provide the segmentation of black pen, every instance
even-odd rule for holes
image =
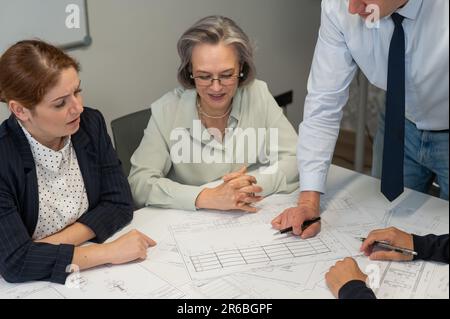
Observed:
[[[395,246],[389,244],[389,243],[382,241],[374,241],[373,245],[378,247],[390,250],[406,255],[410,255],[417,256],[418,254],[417,252],[409,249]],[[367,239],[365,238],[358,238],[363,242]]]
[[[315,223],[320,221],[321,219],[321,217],[317,217],[310,220],[304,221],[304,222],[301,227],[302,231],[303,231],[311,225]],[[290,227],[283,229],[273,235],[284,234],[288,232],[291,232],[293,229],[292,225],[291,227]]]

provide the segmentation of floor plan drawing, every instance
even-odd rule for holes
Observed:
[[[268,224],[255,221],[240,222],[232,221],[228,224],[202,223],[180,225],[172,227],[172,233],[190,275],[192,279],[205,279],[224,275],[239,271],[243,271],[262,266],[269,266],[273,264],[281,264],[293,260],[297,262],[310,263],[314,261],[333,259],[347,256],[352,254],[340,240],[325,228],[317,237],[305,240],[293,235],[274,235],[274,231]]]
[[[51,298],[57,299],[102,298],[118,299],[161,298],[179,299],[214,298],[234,299],[273,298],[334,298],[325,282],[325,275],[336,262],[346,257],[353,257],[363,272],[369,275],[376,297],[385,299],[408,298],[449,298],[449,265],[423,261],[403,262],[372,261],[360,251],[361,243],[358,237],[365,237],[373,230],[396,225],[406,231],[420,234],[449,232],[448,202],[435,199],[423,201],[421,196],[417,195],[418,200],[409,202],[405,200],[379,205],[380,199],[373,200],[373,194],[363,199],[343,189],[323,195],[321,205],[321,231],[317,236],[306,240],[289,233],[282,235],[271,226],[270,221],[285,209],[296,205],[298,193],[270,196],[258,204],[259,212],[254,214],[235,212],[165,210],[153,208],[146,208],[136,214],[132,224],[115,235],[116,238],[134,228],[148,235],[157,242],[157,246],[149,248],[147,260],[121,265],[105,265],[70,275],[64,285],[42,282],[32,282],[21,284],[10,284],[0,277],[0,298],[14,299]]]

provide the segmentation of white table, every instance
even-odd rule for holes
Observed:
[[[114,236],[111,240],[132,229],[137,229],[145,233],[158,242],[157,248],[150,248],[147,261],[121,266],[105,266],[82,272],[65,284],[73,288],[47,283],[32,283],[13,285],[0,281],[0,298],[209,298],[332,298],[323,281],[323,274],[336,260],[318,260],[305,264],[295,264],[296,258],[280,261],[268,267],[256,266],[257,270],[238,272],[224,272],[222,276],[206,279],[193,278],[188,266],[179,255],[180,243],[173,240],[175,232],[171,226],[183,223],[206,223],[210,221],[217,224],[246,218],[246,214],[235,213],[187,212],[154,208],[149,207],[137,211],[131,224]],[[383,226],[393,225],[408,231],[420,234],[427,233],[449,233],[449,202],[409,190],[393,203],[389,203],[380,192],[380,181],[336,166],[331,166],[327,185],[329,194],[341,193],[350,194],[353,202],[364,213],[372,217]],[[378,263],[382,284],[381,288],[376,291],[379,298],[448,298],[449,269],[447,265],[425,262],[397,263],[386,262]],[[364,257],[357,257],[358,263],[363,268],[373,264]],[[278,194],[274,198],[284,198]]]

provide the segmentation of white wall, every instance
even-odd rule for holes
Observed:
[[[9,111],[8,113],[7,108],[3,103],[0,103],[0,123],[4,121],[9,115]]]
[[[255,42],[257,48],[256,59],[258,78],[267,82],[273,94],[277,94],[294,89],[294,104],[288,109],[288,117],[296,129],[301,119],[308,75],[320,21],[320,0],[141,0],[89,0],[88,4],[90,28],[93,43],[90,47],[70,52],[81,62],[82,68],[81,76],[85,105],[96,107],[102,111],[108,123],[115,118],[147,107],[166,92],[177,86],[176,75],[179,60],[176,50],[176,43],[180,35],[198,19],[211,14],[221,14],[234,19]]]

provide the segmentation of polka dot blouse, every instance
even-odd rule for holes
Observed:
[[[39,214],[36,228],[32,238],[36,240],[44,238],[56,233],[75,222],[88,208],[88,198],[76,155],[69,136],[66,140],[64,146],[61,150],[57,151],[50,149],[36,141],[24,127],[22,128],[30,145],[36,167],[39,196]]]

